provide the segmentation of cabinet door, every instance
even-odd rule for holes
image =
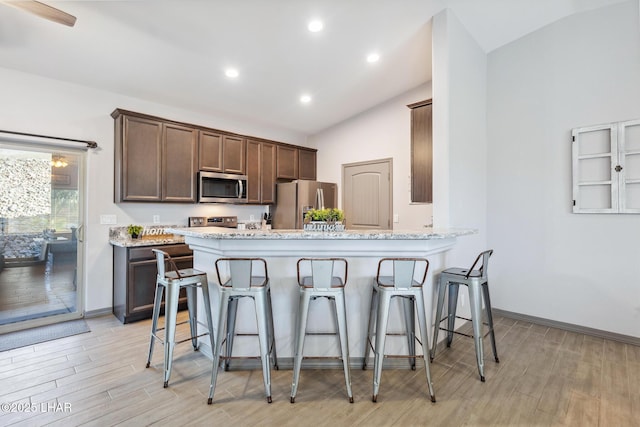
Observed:
[[[223,135],[205,131],[200,131],[199,136],[199,170],[218,172],[223,172],[223,167],[222,163],[223,157]]]
[[[162,170],[161,166],[162,146],[162,122],[129,116],[122,116],[122,130],[116,134],[116,144],[122,144],[116,150],[121,154],[116,159],[116,180],[121,182],[116,189],[116,201],[161,201],[162,195]]]
[[[316,180],[316,152],[309,150],[299,149],[298,152],[299,165],[298,170],[299,174],[298,175],[299,179]]]
[[[245,143],[244,138],[224,135],[223,140],[223,173],[240,174],[245,174],[246,169],[245,164],[246,164]]]
[[[164,128],[163,143],[163,196],[161,200],[171,202],[196,202],[197,146],[197,129],[170,124],[165,124]]]
[[[286,146],[278,145],[276,150],[277,154],[277,160],[276,164],[277,170],[276,175],[278,179],[288,179],[293,180],[298,179],[298,150],[295,148]]]
[[[130,320],[138,320],[151,317],[154,303],[157,271],[156,264],[156,259],[129,263],[129,273],[128,280],[129,284],[127,288],[128,295],[127,302],[127,315]],[[191,268],[193,264],[193,256],[185,256],[173,258],[176,264],[179,269]],[[186,294],[183,288],[180,293],[179,302],[179,309],[184,309],[186,302]],[[163,299],[162,307],[164,307],[164,297]]]
[[[129,267],[127,294],[127,313],[129,316],[137,314],[140,316],[151,316],[153,309],[153,305],[155,293],[155,286],[157,271],[155,260],[145,260],[147,261],[130,262]]]
[[[248,140],[247,143],[247,193],[248,203],[260,204],[261,200],[260,187],[261,189],[261,181],[260,154],[261,144],[256,141]]]
[[[276,148],[274,144],[266,143],[261,143],[260,151],[261,167],[260,171],[261,181],[261,203],[266,204],[271,204],[275,203],[276,163]]]
[[[431,203],[433,198],[432,193],[432,183],[433,179],[432,166],[432,105],[430,100],[409,106],[411,109],[411,201],[418,203]]]

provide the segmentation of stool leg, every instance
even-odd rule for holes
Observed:
[[[190,331],[192,344],[194,351],[198,350],[197,333],[197,328],[196,305],[197,301],[196,290],[197,290],[195,286],[187,286],[185,287],[187,298],[187,304],[188,310]]]
[[[430,370],[430,365],[426,356],[429,350],[429,342],[424,299],[421,287],[420,289],[416,290],[416,295],[415,302],[418,315],[421,338],[423,350],[425,367],[427,382],[431,400],[432,402],[436,402],[435,394],[433,388]]]
[[[260,344],[260,349],[262,365],[264,385],[268,403],[272,403],[271,390],[270,361],[269,344],[269,333],[267,309],[266,295],[266,290],[263,292],[255,294],[254,300],[256,311],[258,331],[258,336]]]
[[[477,363],[481,381],[485,382],[484,372],[483,349],[482,322],[482,303],[480,286],[478,282],[473,282],[468,285],[471,315]]]
[[[167,285],[165,304],[165,347],[164,370],[164,388],[168,387],[168,383],[171,372],[173,352],[175,345],[175,336],[179,291],[180,287],[176,284],[170,281]]]
[[[232,355],[232,350],[234,341],[235,333],[235,327],[237,315],[238,297],[233,296],[229,298],[228,305],[227,319],[226,340],[226,351],[224,363],[224,370],[227,371],[229,370],[230,359]]]
[[[448,284],[449,292],[447,324],[447,347],[450,347],[453,339],[455,327],[455,323],[457,307],[457,303],[459,287],[459,283],[449,282]]]
[[[204,309],[207,320],[211,350],[213,355],[214,349],[214,336],[212,316],[210,298],[208,282],[204,281],[201,285],[202,292],[203,296]]]
[[[157,327],[158,322],[161,303],[164,287],[161,283],[156,283],[156,288],[155,292],[154,305],[152,317],[152,324],[150,338],[150,342],[148,358],[146,368],[149,368],[154,348],[154,344],[156,339]]]
[[[349,359],[348,327],[347,326],[346,307],[344,291],[343,289],[335,298],[335,311],[337,318],[339,338],[344,370],[347,393],[350,403],[354,401],[352,392]]]
[[[387,292],[381,291],[378,296],[378,304],[376,324],[376,338],[374,352],[374,367],[373,390],[372,401],[376,403],[378,395],[384,358],[384,351],[390,304],[391,297]]]
[[[271,296],[271,292],[270,287],[267,291],[267,305],[268,303],[267,314],[269,319],[270,349],[270,353],[272,354],[274,367],[277,370],[279,370],[277,358],[277,355],[275,341],[275,333],[274,328],[273,313]]]
[[[229,295],[224,289],[220,293],[220,300],[218,308],[218,315],[217,330],[212,357],[212,370],[209,394],[207,403],[212,404],[216,384],[217,380],[218,370],[220,360],[221,346],[224,337],[225,323],[225,318],[227,315]]]
[[[415,319],[414,298],[410,296],[401,296],[404,317],[407,341],[408,341],[408,353],[414,357],[408,359],[412,370],[416,370],[416,360],[415,356],[416,352],[415,347]]]
[[[499,364],[499,359],[497,353],[494,330],[491,305],[489,293],[488,282],[486,282],[482,285],[482,289],[485,303],[485,308],[488,322],[490,330],[490,337],[495,361]]]
[[[295,327],[295,349],[293,373],[293,377],[290,401],[294,404],[299,382],[301,364],[303,357],[303,351],[308,313],[310,301],[310,294],[301,288],[300,293],[298,309],[297,320]]]
[[[433,340],[430,355],[430,359],[432,362],[436,354],[438,338],[441,323],[443,319],[441,318],[443,309],[446,290],[447,281],[441,276],[439,280],[437,296],[436,314],[434,327]]]
[[[372,342],[373,334],[376,324],[376,320],[378,305],[378,296],[375,287],[373,287],[370,308],[370,312],[369,316],[367,337],[365,343],[365,350],[362,369],[364,370],[366,369],[369,356],[372,346],[373,340]]]

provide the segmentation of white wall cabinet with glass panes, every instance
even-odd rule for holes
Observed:
[[[640,119],[628,121],[618,122],[594,126],[572,129],[573,207],[573,213],[640,213]]]

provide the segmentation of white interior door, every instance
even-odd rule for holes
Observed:
[[[0,333],[79,318],[83,315],[82,298],[82,234],[84,189],[85,151],[70,148],[34,146],[0,141]]]
[[[345,212],[346,225],[347,229],[391,229],[392,195],[391,179],[392,175],[392,159],[383,159],[342,165],[342,171],[343,201],[342,205]]]

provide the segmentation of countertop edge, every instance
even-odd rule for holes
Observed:
[[[479,230],[471,229],[454,228],[437,230],[430,229],[420,230],[348,230],[341,232],[312,232],[300,230],[242,230],[214,227],[178,227],[166,229],[167,231],[181,236],[209,239],[226,240],[248,240],[252,239],[265,240],[429,240],[453,238],[466,235],[477,234]]]

